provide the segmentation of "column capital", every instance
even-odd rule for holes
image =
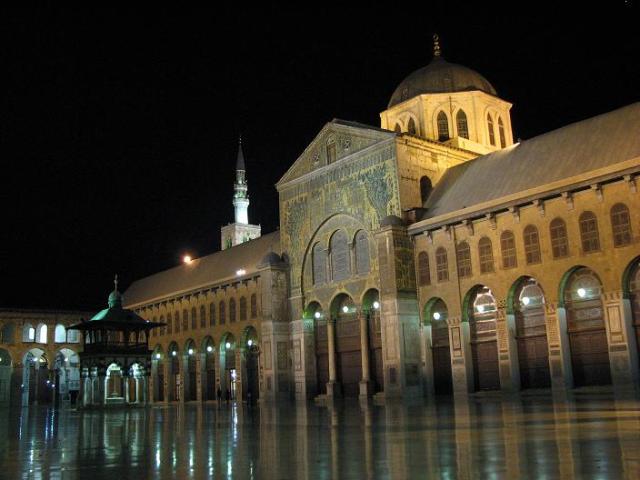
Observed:
[[[601,294],[601,298],[604,304],[605,303],[619,303],[623,298],[623,291],[621,290],[615,290],[611,291],[603,291]]]

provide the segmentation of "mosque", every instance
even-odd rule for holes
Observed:
[[[640,202],[637,187],[640,157],[640,105],[636,103],[514,144],[508,101],[502,99],[487,79],[472,69],[445,61],[435,36],[432,62],[403,79],[380,115],[380,127],[335,119],[325,125],[278,182],[280,230],[266,234],[249,222],[250,176],[239,144],[234,198],[235,222],[221,228],[221,251],[133,282],[123,295],[124,306],[144,319],[164,326],[150,330],[149,343],[154,352],[148,371],[148,399],[152,402],[208,401],[221,396],[239,399],[331,399],[339,397],[403,398],[447,394],[459,396],[485,390],[514,391],[543,388],[559,391],[593,385],[611,385],[618,390],[638,387],[640,318]]]

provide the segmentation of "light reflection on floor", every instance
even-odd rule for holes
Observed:
[[[331,406],[302,405],[260,406],[167,406],[127,411],[87,412],[42,407],[0,411],[0,478],[64,479],[189,478],[289,478],[293,479],[366,478],[479,478],[485,480],[496,478],[640,478],[640,402],[636,399],[614,399],[611,394],[575,394],[570,400],[554,401],[545,393],[507,400],[496,397],[473,398],[466,402],[441,399],[435,404],[421,403],[378,406],[351,401]]]

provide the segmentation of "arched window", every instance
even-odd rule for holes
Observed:
[[[197,328],[197,311],[195,307],[192,307],[191,314],[191,329],[194,330]]]
[[[446,250],[442,247],[441,247],[436,250],[436,268],[437,278],[438,282],[448,281],[449,278],[448,273],[448,265],[447,254]]]
[[[29,342],[34,342],[35,340],[35,328],[33,328],[31,324],[27,323],[23,325],[22,334],[22,342],[28,343]]]
[[[432,183],[429,177],[423,176],[420,180],[420,190],[422,206],[424,207],[424,205],[429,197],[431,193],[433,188]]]
[[[66,330],[64,326],[60,324],[59,324],[55,326],[54,337],[54,342],[57,343],[64,343],[67,341],[67,337]]]
[[[441,110],[437,116],[438,140],[442,142],[446,141],[450,138],[449,131],[448,122],[448,118],[446,114]]]
[[[331,252],[332,278],[334,281],[338,281],[346,279],[350,276],[350,263],[348,241],[346,233],[339,229],[332,237],[330,242]]]
[[[368,273],[370,270],[369,241],[366,232],[361,230],[357,233],[355,238],[356,258],[356,270],[358,274]]]
[[[7,344],[13,344],[15,340],[15,326],[13,322],[9,322],[4,324],[2,328],[0,342]]]
[[[216,307],[214,302],[211,302],[209,308],[209,326],[215,326],[216,322],[215,320],[216,318]]]
[[[402,130],[400,125],[399,123],[395,125],[395,127],[394,131],[399,134],[400,133],[402,133]]]
[[[416,126],[415,122],[413,118],[410,118],[408,124],[408,133],[412,135],[416,135],[417,133]]]
[[[467,139],[469,138],[468,126],[467,117],[463,110],[459,110],[456,115],[456,122],[457,132],[458,136]]]
[[[527,264],[533,264],[541,262],[541,255],[538,231],[536,227],[532,225],[528,225],[524,230],[523,235],[525,251],[526,260]]]
[[[631,224],[629,211],[626,205],[621,203],[617,203],[612,207],[610,212],[614,244],[615,247],[627,245],[631,243],[632,236],[631,233]]]
[[[166,327],[167,334],[172,334],[173,332],[173,326],[172,315],[173,314],[169,313],[167,315],[167,329]]]
[[[492,118],[490,114],[487,114],[487,125],[490,145],[495,146],[495,140],[494,123]]]
[[[241,295],[239,302],[240,317],[240,321],[244,321],[247,320],[247,306],[246,297],[242,296]]]
[[[236,321],[236,302],[234,298],[229,299],[229,323],[235,323]]]
[[[581,214],[579,218],[579,222],[582,247],[584,253],[594,252],[600,250],[599,240],[599,236],[596,215],[589,211],[586,211]]]
[[[560,218],[555,218],[550,224],[550,235],[553,258],[560,258],[568,256],[568,239],[565,221]]]
[[[179,311],[176,311],[174,317],[174,327],[175,333],[179,333],[180,331],[180,315]]]
[[[251,314],[251,318],[256,318],[257,316],[257,297],[256,293],[251,295],[250,304]]]
[[[500,147],[505,149],[506,145],[506,141],[504,125],[501,117],[498,117],[499,138],[500,142]]]
[[[426,286],[431,284],[430,272],[429,261],[428,253],[423,251],[419,253],[418,258],[418,282],[420,286]]]
[[[182,329],[183,331],[187,331],[189,328],[189,323],[188,312],[185,308],[182,313]]]
[[[219,306],[219,324],[222,325],[226,323],[226,306],[224,301],[220,301]]]
[[[206,310],[204,305],[203,304],[200,308],[200,328],[206,328]]]
[[[47,340],[48,328],[46,324],[40,324],[36,332],[37,336],[37,343],[46,344]]]
[[[478,249],[480,265],[480,273],[489,273],[494,272],[494,262],[493,257],[492,244],[491,240],[487,237],[482,237],[478,244]]]
[[[460,278],[468,277],[472,275],[472,270],[470,250],[468,243],[463,241],[456,246],[456,254],[458,269],[458,274]]]
[[[517,265],[516,251],[515,240],[514,234],[510,231],[504,231],[501,236],[501,246],[502,260],[503,268],[507,269],[516,267]]]
[[[318,242],[313,247],[312,259],[313,267],[313,284],[318,285],[322,284],[326,282],[326,275],[327,253]]]

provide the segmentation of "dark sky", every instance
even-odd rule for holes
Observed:
[[[502,13],[485,1],[473,10],[464,2],[433,2],[418,11],[400,3],[380,9],[339,7],[301,11],[271,9],[213,10],[65,10],[53,6],[37,10],[0,10],[2,78],[0,124],[2,226],[0,307],[69,308],[102,309],[117,271],[124,288],[135,279],[178,264],[182,252],[204,255],[219,249],[219,228],[233,219],[231,198],[238,133],[243,133],[251,200],[250,220],[261,224],[266,233],[278,226],[277,194],[273,186],[326,122],[335,117],[379,125],[379,115],[399,81],[431,59],[431,33],[439,32],[445,59],[476,69],[492,82],[501,97],[513,103],[512,118],[516,138],[525,139],[560,126],[637,101],[640,82],[640,46],[637,4],[607,0],[563,15],[555,9]],[[530,2],[522,4],[538,8],[545,3]]]

